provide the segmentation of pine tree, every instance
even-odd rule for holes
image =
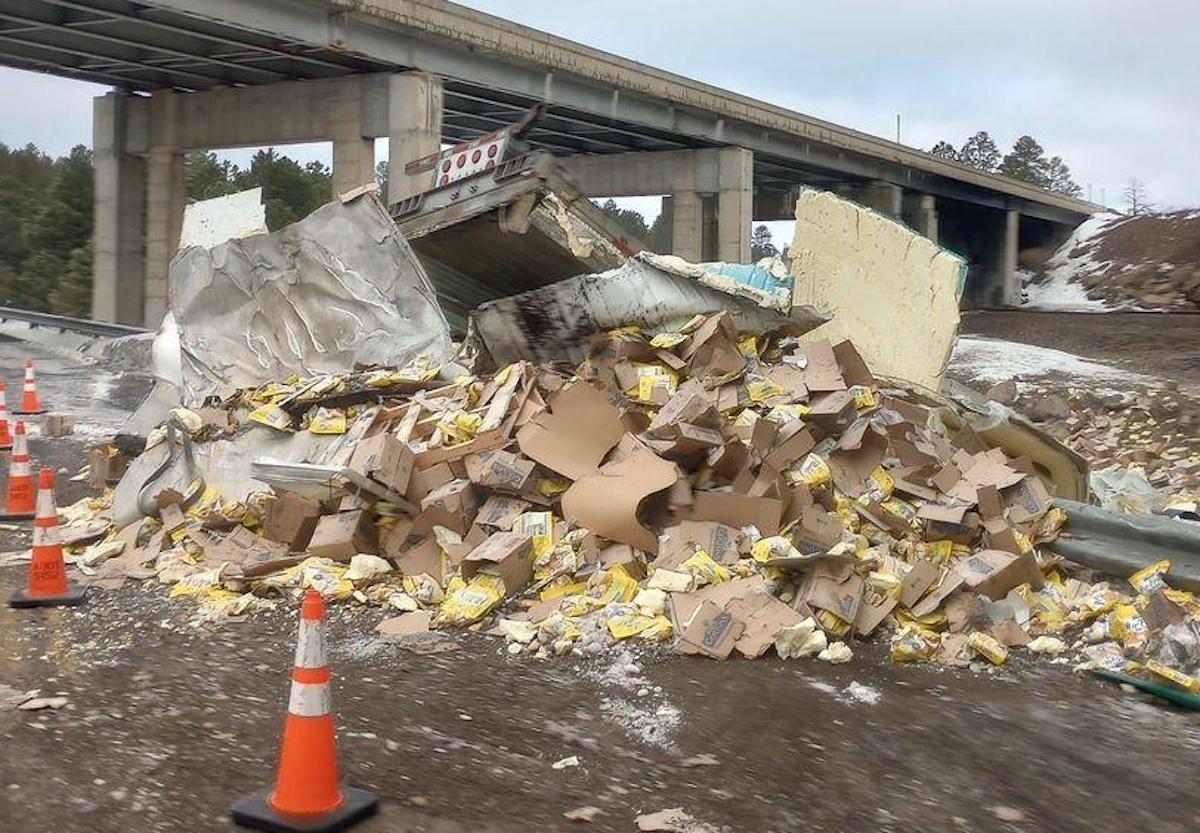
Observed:
[[[1047,174],[1047,161],[1042,147],[1032,136],[1024,135],[1017,139],[1011,151],[1003,157],[997,173],[1043,188],[1049,187],[1049,180]]]
[[[929,151],[932,155],[953,161],[960,161],[958,151],[948,142],[941,140],[936,143]]]
[[[751,261],[756,262],[761,259],[778,255],[778,249],[773,243],[771,231],[766,225],[759,225],[753,229],[750,243]]]
[[[1001,160],[1001,154],[995,143],[986,131],[979,131],[969,138],[958,153],[958,160],[973,167],[986,172],[995,172]]]
[[[184,166],[185,189],[189,200],[204,200],[227,195],[233,192],[234,188],[233,182],[238,173],[237,167],[227,160],[220,160],[214,152],[196,152],[185,155]]]
[[[92,293],[93,245],[89,243],[72,251],[54,289],[49,293],[49,308],[53,313],[77,317],[89,317],[91,312]]]
[[[609,198],[599,205],[600,210],[606,214],[633,237],[643,242],[647,241],[650,231],[642,214],[634,210],[621,208],[613,199]]]
[[[311,162],[302,167],[296,161],[277,153],[273,147],[255,153],[247,170],[237,172],[233,179],[234,190],[238,191],[262,186],[268,229],[275,230],[299,220],[330,200],[332,192],[332,177],[327,166],[319,162]]]
[[[1069,168],[1058,155],[1049,159],[1046,166],[1046,173],[1049,189],[1058,193],[1077,198],[1082,192],[1080,186],[1072,180]]]
[[[388,186],[389,162],[385,161],[381,161],[376,164],[374,173],[375,177],[375,182],[379,190],[379,196],[386,204],[388,200]]]

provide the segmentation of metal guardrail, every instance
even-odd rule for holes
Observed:
[[[116,337],[147,333],[147,329],[135,326],[104,322],[0,306],[0,321],[12,320],[26,322],[32,327],[43,327],[101,337]]]

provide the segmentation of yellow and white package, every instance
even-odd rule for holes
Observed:
[[[310,420],[308,429],[310,433],[321,435],[338,435],[345,434],[347,430],[347,417],[344,410],[318,407]]]
[[[273,402],[269,402],[251,411],[248,416],[250,420],[280,431],[293,431],[292,420],[289,414]]]
[[[1158,590],[1166,589],[1165,577],[1171,566],[1171,562],[1167,560],[1162,560],[1136,572],[1129,577],[1129,582],[1141,595],[1148,595]]]
[[[440,610],[440,617],[449,624],[470,624],[482,618],[502,602],[505,596],[505,587],[501,577],[487,572],[479,572],[464,586],[457,590],[447,598]]]
[[[637,613],[623,613],[607,619],[606,624],[611,635],[618,640],[623,640],[637,635],[655,624],[655,618]]]
[[[973,631],[968,638],[968,644],[975,652],[995,665],[1000,665],[1006,662],[1008,654],[1007,648],[1000,643],[993,637],[981,631]]]
[[[793,466],[786,474],[788,480],[793,484],[801,482],[810,487],[816,487],[832,481],[832,472],[826,460],[815,452],[811,452],[801,460],[798,466]]]
[[[639,590],[637,581],[630,576],[621,565],[608,570],[598,573],[589,581],[590,594],[602,604],[631,601],[637,594]]]
[[[701,550],[682,562],[681,566],[688,570],[695,579],[697,586],[717,583],[730,580],[731,576],[728,570],[714,560],[705,551]]]
[[[763,378],[748,382],[744,385],[751,401],[757,403],[761,403],[771,398],[782,395],[787,393],[786,389],[772,380],[767,378]]]
[[[541,558],[550,552],[554,546],[553,531],[553,514],[549,512],[527,512],[517,517],[513,525],[513,532],[530,537],[532,541],[533,552],[535,559]]]
[[[649,344],[653,347],[663,349],[669,349],[678,345],[687,339],[687,335],[677,332],[675,333],[661,333],[657,334],[651,338]]]
[[[1154,676],[1162,679],[1174,685],[1194,693],[1200,693],[1200,680],[1163,664],[1153,659],[1148,659],[1145,664],[1145,670]]]
[[[856,409],[860,410],[874,407],[877,403],[877,398],[874,391],[870,387],[859,385],[849,387],[848,392],[854,399]]]

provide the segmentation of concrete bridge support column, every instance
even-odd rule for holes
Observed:
[[[721,148],[719,152],[718,167],[717,226],[717,259],[735,263],[747,263],[750,259],[750,241],[753,219],[753,152],[742,148]]]
[[[703,199],[698,192],[690,190],[674,192],[670,197],[670,204],[672,228],[672,253],[692,262],[702,261],[705,256],[703,235],[704,225]]]
[[[927,194],[911,194],[905,196],[905,211],[903,219],[914,230],[935,242],[938,242],[938,211],[935,197]]]
[[[405,173],[406,163],[440,151],[443,115],[443,84],[441,78],[416,72],[391,75],[388,81],[388,110],[389,166],[387,204],[392,204],[428,188],[432,174],[428,172],[412,176]]]
[[[857,201],[879,213],[895,219],[900,219],[902,215],[903,203],[903,189],[899,186],[888,182],[878,181],[862,187],[859,192]]]
[[[1007,306],[1019,306],[1021,299],[1021,286],[1017,273],[1019,246],[1020,212],[1015,210],[1006,210],[1004,214],[1004,223],[1001,236],[998,266],[999,302]]]
[[[138,325],[143,321],[142,296],[145,264],[143,243],[145,203],[147,192],[146,164],[142,157],[125,152],[126,131],[134,128],[128,113],[140,100],[126,94],[112,92],[94,99],[93,116],[93,142],[95,177],[93,293],[93,316],[99,320]]]
[[[168,303],[168,279],[169,263],[177,250],[186,198],[183,161],[184,151],[180,139],[180,93],[164,91],[152,93],[149,110],[149,154],[147,169],[144,285],[142,309],[143,321],[147,327],[157,327],[166,311]]]
[[[363,101],[357,96],[345,96],[331,103],[329,120],[332,137],[332,188],[334,197],[375,181],[375,140],[364,136]]]

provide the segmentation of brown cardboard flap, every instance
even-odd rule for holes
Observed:
[[[598,471],[578,479],[563,495],[561,504],[564,516],[569,522],[586,528],[605,538],[636,547],[650,553],[657,553],[657,538],[652,531],[642,526],[637,514],[640,503],[651,495],[671,487],[679,477],[678,467],[648,451],[637,451],[621,462],[606,464]]]
[[[550,401],[550,411],[539,414],[517,432],[517,441],[522,453],[553,471],[575,480],[594,473],[604,458],[624,434],[621,412],[609,402],[607,395],[597,388],[584,382],[578,382],[559,391]]]

